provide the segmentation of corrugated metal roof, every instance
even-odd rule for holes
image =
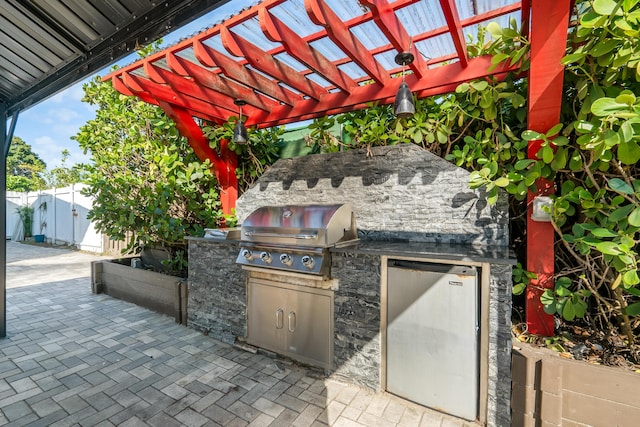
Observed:
[[[127,0],[4,0],[0,2],[0,103],[3,103],[9,115],[41,100],[112,63],[133,51],[139,46],[153,41],[174,29],[227,2],[227,0],[175,0],[169,1]]]

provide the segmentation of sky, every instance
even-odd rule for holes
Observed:
[[[14,136],[22,138],[46,164],[48,170],[61,165],[63,149],[69,150],[70,155],[66,163],[68,167],[78,163],[89,162],[89,156],[83,154],[76,141],[71,139],[87,121],[93,119],[95,115],[94,107],[80,101],[84,94],[82,85],[95,76],[91,76],[20,113],[16,125]],[[235,14],[243,8],[255,4],[257,0],[232,0],[219,8],[185,26],[179,28],[163,38],[163,46],[169,46],[184,38],[194,35],[215,24],[228,16]],[[121,66],[127,65],[135,61],[139,57],[134,53],[116,63]],[[112,64],[96,74],[102,76],[107,74]]]

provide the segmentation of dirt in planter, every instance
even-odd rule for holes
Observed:
[[[529,334],[526,330],[526,324],[522,323],[512,326],[512,332],[518,341],[525,342],[538,347],[548,348],[558,352],[560,357],[583,361],[587,363],[623,368],[640,374],[640,345],[627,346],[624,336],[616,333],[606,334],[601,331],[597,331],[587,325],[581,325],[561,323],[556,328],[556,335],[552,337],[545,337]]]

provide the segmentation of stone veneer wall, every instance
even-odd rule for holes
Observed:
[[[274,205],[350,203],[356,216],[360,237],[375,240],[400,239],[425,242],[470,244],[486,246],[508,246],[508,209],[506,193],[501,195],[497,204],[489,207],[482,191],[468,189],[469,172],[452,164],[413,144],[374,147],[369,150],[354,150],[338,153],[322,154],[278,160],[257,182],[238,199],[236,211],[240,223],[251,212],[261,206]]]
[[[511,426],[511,413],[510,409],[511,389],[511,354],[512,344],[511,327],[512,291],[512,266],[503,264],[491,264],[490,268],[489,337],[488,362],[489,366],[488,385],[488,426]]]
[[[214,242],[189,239],[189,275],[188,326],[207,333],[211,336],[224,342],[234,344],[236,337],[246,337],[246,273],[235,262],[239,249],[238,242]]]
[[[381,356],[380,318],[381,300],[380,256],[344,253],[333,253],[332,258],[332,277],[339,280],[339,287],[334,294],[334,376],[349,383],[355,383],[376,390],[381,388],[380,368]]]

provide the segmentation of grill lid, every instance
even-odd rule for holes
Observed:
[[[298,205],[276,206],[263,206],[252,212],[243,222],[241,228],[241,241],[271,244],[301,246],[328,247],[341,242],[353,240],[357,238],[354,216],[350,204],[333,204],[331,205]]]

